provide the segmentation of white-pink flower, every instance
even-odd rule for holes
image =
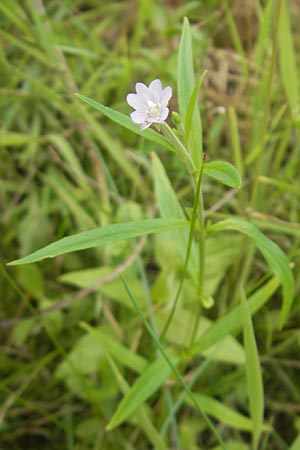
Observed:
[[[129,105],[135,109],[130,115],[133,122],[141,125],[141,130],[146,129],[154,123],[163,123],[168,116],[169,110],[167,106],[172,94],[172,90],[170,86],[162,88],[161,80],[155,79],[150,83],[149,87],[142,83],[138,82],[135,87],[136,91],[136,94],[132,93],[128,94],[126,99]]]

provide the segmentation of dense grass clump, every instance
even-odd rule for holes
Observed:
[[[1,209],[1,354],[0,450],[168,450],[299,450],[300,370],[299,354],[300,124],[299,3],[285,0],[251,1],[130,0],[126,1],[66,0],[1,0],[0,9]],[[142,131],[131,121],[126,96],[139,81],[147,86],[156,78],[172,88],[169,117]],[[150,103],[154,115],[157,105]]]

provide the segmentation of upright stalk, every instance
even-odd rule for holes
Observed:
[[[199,233],[198,240],[199,238],[198,247],[198,288],[199,302],[198,300],[196,315],[192,333],[190,345],[194,343],[201,316],[203,299],[204,287],[205,261],[205,231],[204,208],[203,197],[201,185],[200,181],[199,187],[198,200],[197,210],[198,214],[198,221]],[[202,161],[201,172],[201,180],[202,182],[202,176],[206,159],[206,155],[204,152]]]
[[[161,341],[165,337],[175,312],[179,298],[183,285],[184,280],[188,269],[188,265],[192,246],[195,228],[197,216],[197,210],[199,215],[199,219],[201,223],[200,233],[199,240],[199,262],[201,269],[199,268],[199,272],[201,271],[201,275],[199,274],[199,287],[203,292],[204,270],[204,241],[205,237],[204,232],[204,223],[203,204],[201,192],[201,189],[204,167],[206,159],[206,154],[203,154],[203,159],[198,178],[196,181],[196,188],[193,206],[190,229],[189,234],[188,243],[184,265],[182,277],[173,303],[172,309],[169,315],[165,325],[161,337]],[[201,293],[200,304],[202,295]],[[202,206],[199,208],[200,204]]]

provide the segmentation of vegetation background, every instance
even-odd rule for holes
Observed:
[[[204,189],[207,218],[214,222],[223,217],[246,217],[279,245],[292,261],[296,285],[296,296],[286,327],[278,328],[281,299],[280,291],[273,292],[268,302],[253,319],[265,390],[265,429],[258,448],[274,450],[299,450],[300,405],[299,314],[300,163],[299,36],[300,1],[282,0],[212,0],[208,1],[156,0],[102,1],[97,0],[0,0],[0,97],[1,119],[0,149],[1,187],[1,259],[0,450],[57,450],[178,448],[182,450],[219,449],[215,437],[190,404],[182,399],[176,415],[167,424],[166,387],[175,401],[181,394],[181,388],[172,376],[149,398],[138,415],[129,418],[111,431],[105,430],[123,395],[143,371],[145,360],[154,358],[156,350],[133,309],[118,275],[123,269],[131,290],[142,305],[145,298],[152,299],[159,321],[161,303],[174,296],[172,288],[181,267],[169,240],[163,235],[138,241],[139,258],[130,242],[70,254],[36,264],[7,268],[6,263],[62,237],[95,227],[158,215],[150,160],[152,151],[158,153],[180,201],[188,210],[192,203],[192,189],[180,161],[165,151],[113,123],[74,96],[78,92],[126,114],[131,111],[124,99],[138,80],[148,84],[155,77],[174,88],[171,109],[177,111],[176,83],[178,50],[183,18],[189,17],[192,30],[196,77],[208,69],[199,99],[202,117],[204,149],[210,160],[219,159],[234,163],[243,174],[243,186],[238,192],[205,179]],[[200,367],[200,373],[193,388],[230,450],[251,449],[251,425],[246,385],[242,334],[239,329],[221,354],[200,355],[183,368],[186,381],[190,382]],[[271,277],[259,253],[254,253],[250,267],[244,267],[245,256],[253,251],[248,241],[230,233],[226,238],[211,243],[207,274],[215,304],[204,313],[213,322],[237,305],[236,295],[242,278],[246,284],[247,296],[257,292]],[[180,346],[185,336],[179,332],[188,327],[193,294],[187,282],[184,293],[191,303],[170,329],[169,344]],[[99,331],[96,338],[81,326],[83,321]]]

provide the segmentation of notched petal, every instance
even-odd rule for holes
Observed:
[[[166,106],[171,98],[172,96],[172,88],[169,86],[168,86],[164,88],[162,92],[161,101],[162,107]]]
[[[142,99],[147,102],[147,101],[149,97],[149,89],[145,84],[138,82],[137,84],[136,82],[135,88],[138,96]]]
[[[160,92],[162,91],[162,84],[160,79],[156,79],[154,80],[150,83],[149,88],[151,91]]]
[[[160,122],[162,122],[166,120],[169,114],[169,108],[165,107],[162,111],[160,115]]]
[[[146,113],[141,112],[137,111],[135,111],[130,114],[130,116],[131,118],[134,123],[141,124],[145,121],[147,117]]]
[[[128,94],[126,98],[127,102],[129,105],[137,110],[142,111],[144,111],[147,106],[144,100],[140,98],[137,94],[131,93],[129,94]]]

